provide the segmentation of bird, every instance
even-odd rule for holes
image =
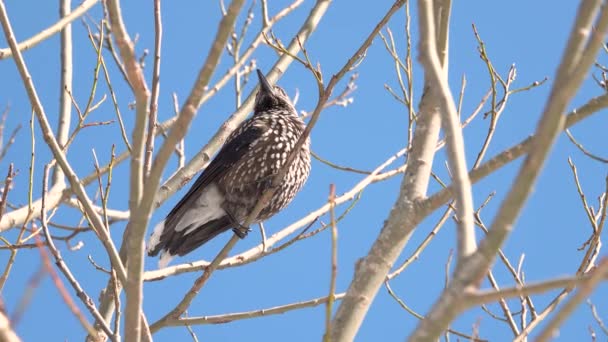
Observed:
[[[305,129],[305,123],[298,115],[292,102],[283,89],[277,85],[271,85],[261,71],[257,69],[259,87],[254,102],[253,115],[242,123],[231,133],[218,153],[196,180],[191,187],[164,219],[155,226],[148,242],[147,252],[149,256],[156,256],[160,253],[159,268],[164,268],[176,256],[182,256],[194,250],[220,234],[231,229],[241,239],[245,238],[250,229],[242,225],[263,193],[271,187],[274,176],[282,169]],[[286,207],[301,189],[307,180],[311,170],[310,145],[310,138],[307,136],[271,198],[251,223],[259,223],[268,219]]]

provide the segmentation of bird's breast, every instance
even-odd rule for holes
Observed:
[[[239,219],[243,221],[256,204],[260,196],[270,188],[274,176],[282,169],[294,148],[304,129],[304,124],[298,117],[281,115],[277,116],[269,115],[257,115],[251,124],[266,127],[264,131],[249,147],[248,151],[226,173],[222,178],[223,192],[226,198],[226,204],[232,212],[239,212]],[[310,164],[309,139],[307,138],[268,204],[263,210],[256,221],[261,221],[271,216],[289,204],[306,181],[310,172]]]

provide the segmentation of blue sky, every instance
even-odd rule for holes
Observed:
[[[485,65],[480,59],[471,25],[476,25],[494,65],[505,78],[512,63],[518,68],[514,89],[550,77],[545,86],[511,96],[485,160],[532,134],[542,111],[576,11],[576,2],[520,1],[484,1],[454,2],[451,26],[449,76],[452,92],[457,96],[463,74],[467,79],[462,116],[470,114],[490,86]],[[606,166],[585,157],[561,134],[532,194],[503,250],[514,265],[524,252],[524,269],[527,281],[541,280],[574,273],[584,253],[576,250],[592,232],[577,195],[567,158],[573,158],[589,202],[597,207],[597,198],[605,189]],[[394,65],[380,38],[376,38],[357,70],[359,76],[353,104],[345,108],[333,107],[324,111],[312,134],[312,149],[321,156],[338,164],[371,170],[404,146],[406,139],[407,111],[384,90],[385,84],[398,88]],[[327,295],[330,273],[330,235],[327,231],[250,265],[216,272],[189,309],[190,316],[210,315],[266,308]],[[158,118],[164,120],[173,116],[172,92],[183,102],[206,55],[217,26],[219,6],[217,1],[163,2],[164,33]],[[326,80],[346,62],[393,2],[334,1],[317,29],[306,45],[312,60],[320,63]],[[367,253],[395,201],[401,180],[400,176],[368,187],[353,211],[339,225],[339,247],[338,291],[345,291],[351,279],[355,261]],[[192,328],[203,341],[266,340],[308,341],[321,339],[324,327],[324,306],[274,316]],[[393,289],[415,310],[423,315],[443,288],[446,259],[455,245],[454,224],[449,221],[417,261],[391,283]],[[9,198],[12,204],[27,204],[27,185],[31,139],[29,133],[30,106],[12,60],[0,60],[0,108],[11,105],[7,128],[23,126],[12,149],[0,164],[0,176],[5,174],[10,161],[20,170]],[[84,333],[47,276],[36,290],[16,330],[25,341],[81,341]],[[288,208],[265,224],[269,235],[327,202],[329,183],[335,183],[338,194],[348,191],[363,176],[335,170],[315,160],[308,184]],[[418,320],[406,312],[381,288],[356,338],[360,341],[382,340],[402,341],[415,326]],[[51,122],[56,123],[59,91],[59,39],[58,35],[23,54]],[[70,149],[69,160],[81,177],[93,171],[93,147],[100,160],[108,161],[112,141],[122,153],[123,149],[117,125],[87,128]],[[231,85],[226,87],[220,94],[200,108],[186,141],[186,155],[192,157],[236,108]],[[106,282],[105,275],[92,269],[87,254],[106,267],[109,263],[97,239],[90,233],[79,235],[73,242],[82,241],[85,246],[74,252],[59,242],[64,258],[94,300]],[[56,3],[24,0],[6,3],[18,40],[28,37],[58,20]],[[187,274],[144,285],[144,308],[150,321],[160,318],[180,300],[197,275]],[[85,104],[92,81],[95,56],[81,21],[74,22],[74,98]],[[40,262],[38,251],[25,250],[18,253],[14,269],[2,295],[9,313],[15,310]],[[488,226],[521,163],[517,160],[474,186],[476,208],[493,190],[497,194],[481,214]],[[137,53],[153,49],[152,3],[124,2],[123,11],[130,35],[138,34]],[[312,75],[294,62],[279,82],[292,97],[299,92],[298,110],[314,109],[317,93]],[[481,339],[504,340],[512,336],[509,328],[478,309],[471,309],[455,322],[453,329],[468,333],[478,323]],[[605,156],[605,111],[573,127],[572,132],[589,150]],[[560,330],[559,341],[589,336],[588,326],[601,334],[587,305],[582,305]],[[110,201],[112,209],[128,209],[128,163],[116,168]],[[486,134],[489,121],[478,118],[464,131],[468,163],[473,162]],[[289,42],[314,3],[307,1],[273,29],[283,42]],[[132,127],[133,112],[127,108],[133,97],[114,68],[111,76],[127,126]],[[35,198],[39,197],[43,165],[51,160],[36,124]],[[432,228],[443,210],[439,210],[420,225],[399,260],[404,261]],[[230,237],[226,234],[174,263],[212,258]],[[573,108],[602,93],[590,77],[568,108]],[[404,11],[398,12],[390,22],[400,53],[404,54]],[[160,341],[190,339],[185,327],[165,328],[154,336]],[[278,57],[265,45],[254,54],[258,66],[266,72]],[[76,210],[63,208],[54,219],[65,224],[77,224],[81,217]],[[608,318],[608,307],[600,300],[608,294],[605,284],[591,297],[603,318]],[[155,212],[151,223],[159,221],[188,189],[183,189]],[[101,121],[115,118],[110,101],[91,115],[91,120]],[[261,241],[255,232],[237,244],[234,252],[244,251]],[[503,288],[514,282],[500,263],[493,271]],[[447,181],[443,150],[436,157],[434,171]],[[419,101],[423,73],[416,64],[414,100]],[[556,291],[534,298],[539,312],[555,296]],[[225,54],[212,80],[216,80],[232,63]],[[112,227],[112,234],[118,244],[125,224],[119,223]],[[269,0],[271,15],[290,2]],[[100,20],[102,14],[99,5],[89,12],[88,22]],[[258,3],[249,36],[260,28]],[[152,59],[148,56],[145,73],[150,83]],[[104,82],[100,82],[97,98],[109,92]],[[164,180],[175,170],[176,160],[171,159]],[[413,7],[412,32],[416,43],[416,12]],[[0,265],[3,269],[9,252],[1,250]],[[147,258],[146,269],[155,269],[157,260]],[[15,229],[2,235],[12,242],[16,237]],[[514,312],[520,310],[517,301],[509,301]],[[489,308],[498,315],[501,309],[493,303]],[[440,188],[432,181],[429,194]],[[237,24],[240,29],[244,19],[242,14]],[[247,94],[253,87],[253,83],[246,85]],[[2,36],[0,47],[8,46]]]

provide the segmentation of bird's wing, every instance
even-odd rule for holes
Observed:
[[[180,218],[193,204],[198,198],[200,192],[224,174],[241,158],[247,153],[250,145],[266,131],[270,128],[262,124],[253,124],[250,122],[244,124],[244,127],[233,132],[226,143],[204,171],[201,174],[186,194],[168,214],[166,220],[167,227],[171,227],[178,222]]]

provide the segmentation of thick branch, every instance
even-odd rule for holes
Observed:
[[[136,99],[136,117],[132,135],[132,143],[130,169],[130,181],[129,204],[130,212],[135,214],[140,204],[143,193],[144,175],[144,159],[145,133],[148,116],[147,111],[148,107],[149,91],[140,65],[135,55],[134,45],[127,32],[123,21],[119,0],[107,1],[108,13],[112,31],[118,46],[127,74],[128,79]],[[143,299],[141,281],[143,270],[143,253],[144,245],[143,238],[131,232],[138,229],[138,223],[145,227],[149,217],[149,213],[144,217],[136,214],[131,216],[125,235],[129,237],[123,244],[127,244],[130,251],[130,257],[126,262],[128,271],[126,287],[126,296],[127,302],[126,306],[125,325],[129,327],[125,332],[125,340],[139,342],[142,331],[141,307]],[[144,332],[148,329],[145,325]]]
[[[10,342],[20,342],[21,340],[11,327],[10,322],[4,312],[0,310],[0,339],[1,341]]]
[[[446,26],[449,18],[450,8],[443,6],[433,14],[430,1],[421,1],[419,6],[420,16],[420,61],[424,68],[428,80],[427,86],[433,89],[437,89],[437,96],[434,100],[440,105],[441,121],[446,137],[447,153],[452,174],[454,179],[453,186],[456,193],[458,222],[458,265],[465,258],[475,251],[476,245],[473,218],[473,201],[470,182],[467,170],[464,147],[464,142],[457,112],[447,79],[447,65],[442,66],[436,46],[436,27],[435,18],[443,25],[436,25],[445,29],[441,35],[446,42],[448,38]],[[442,53],[447,57],[447,46]],[[436,6],[441,1],[434,1]],[[440,22],[440,18],[446,18]]]
[[[61,49],[60,53],[61,65],[61,70],[59,116],[57,131],[57,138],[59,146],[64,146],[68,140],[70,127],[72,102],[69,95],[72,91],[72,77],[73,73],[72,56],[72,29],[70,23],[61,30]],[[62,18],[69,17],[71,5],[71,0],[62,0],[60,4],[60,14]],[[60,182],[64,185],[64,179],[63,174],[60,168],[56,167],[54,171],[52,184],[56,184]]]

